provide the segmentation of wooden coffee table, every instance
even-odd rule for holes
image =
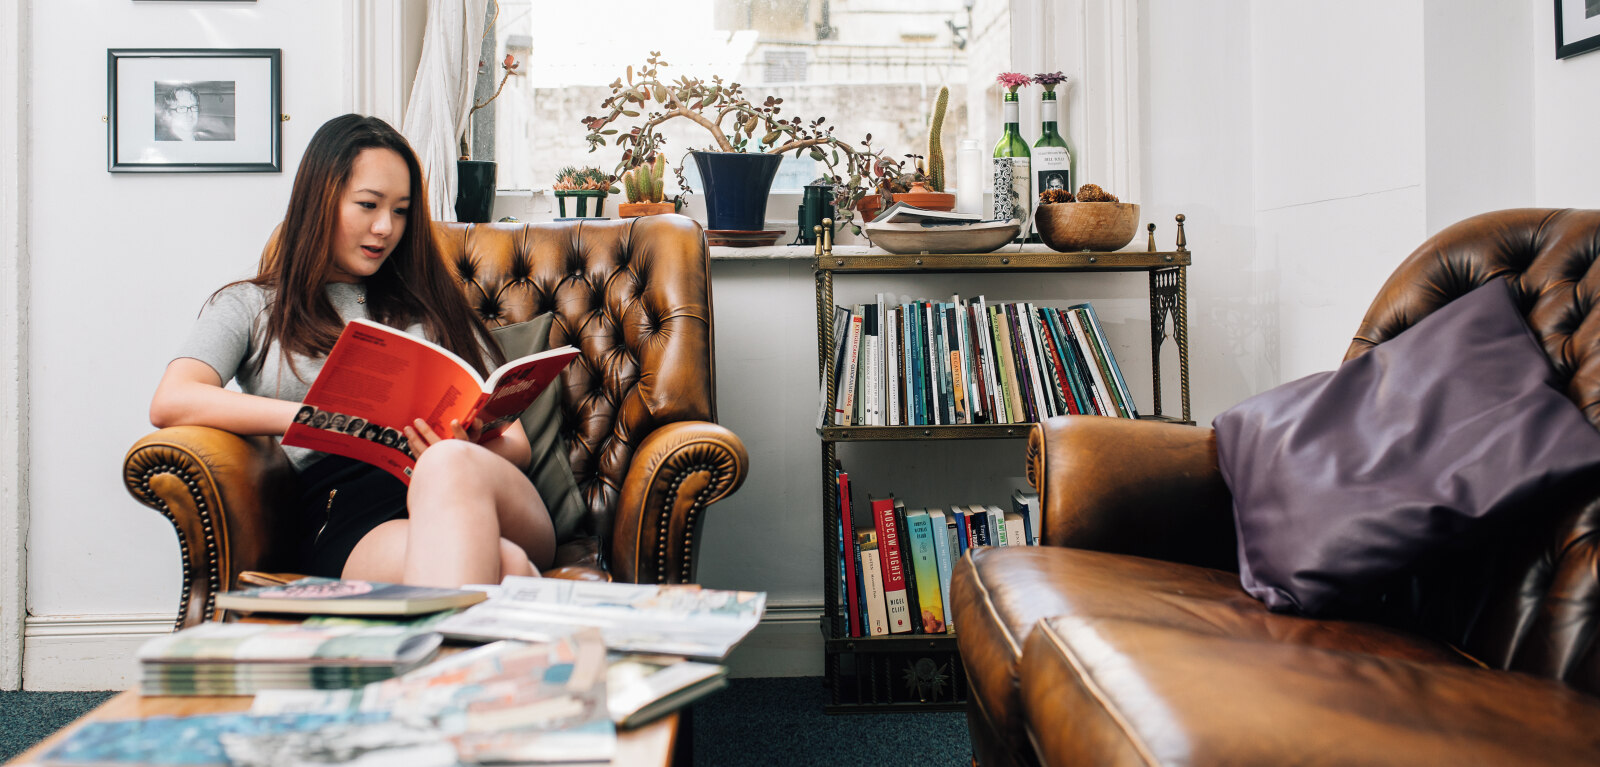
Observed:
[[[8,764],[21,765],[32,763],[87,722],[165,716],[187,716],[244,712],[249,708],[253,699],[247,696],[203,697],[141,696],[135,689],[117,695],[78,720],[20,755]],[[635,729],[618,732],[617,752],[612,764],[670,767],[678,738],[679,716],[675,713]]]

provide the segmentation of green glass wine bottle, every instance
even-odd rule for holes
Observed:
[[[1032,208],[1030,150],[1020,131],[1020,108],[1017,92],[1004,93],[1003,112],[1004,132],[993,152],[993,199],[992,218],[1001,220],[1018,219],[1027,220]]]
[[[1072,166],[1073,157],[1069,144],[1058,131],[1059,108],[1055,93],[1049,88],[1042,93],[1041,110],[1042,126],[1040,138],[1034,144],[1032,161],[1036,189],[1041,193],[1053,189],[1060,189],[1072,192],[1075,188]]]

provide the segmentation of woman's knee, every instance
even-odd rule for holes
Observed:
[[[515,543],[505,538],[500,538],[499,545],[502,577],[514,575],[525,576],[537,576],[538,572],[531,562],[525,550]]]
[[[417,460],[412,476],[412,483],[421,482],[428,484],[481,484],[482,475],[491,466],[490,461],[499,459],[495,454],[480,445],[464,440],[451,439],[442,441],[428,447]]]

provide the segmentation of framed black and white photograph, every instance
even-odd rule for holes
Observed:
[[[109,49],[108,54],[108,170],[112,172],[282,172],[281,123],[281,51],[277,49]]]
[[[1600,48],[1600,0],[1555,0],[1556,58],[1563,59]]]

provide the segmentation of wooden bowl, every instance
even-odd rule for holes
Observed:
[[[1035,226],[1046,245],[1055,251],[1066,252],[1084,251],[1105,252],[1119,250],[1131,242],[1138,230],[1139,204],[1112,202],[1075,202],[1067,203],[1041,204],[1037,207]]]

